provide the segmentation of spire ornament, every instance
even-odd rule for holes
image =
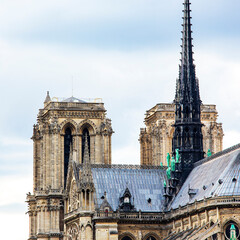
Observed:
[[[50,96],[49,91],[47,91],[47,94],[44,102],[45,104],[51,101],[51,97]]]
[[[85,137],[85,141],[84,152],[83,163],[88,164],[90,163],[89,152],[88,141],[88,137],[86,132]]]
[[[182,43],[181,62],[179,68],[179,77],[176,84],[176,93],[174,102],[175,104],[175,123],[174,125],[175,129],[173,137],[172,151],[177,161],[179,160],[178,155],[181,154],[181,167],[183,174],[183,182],[192,169],[194,163],[202,159],[204,155],[203,150],[202,123],[201,125],[201,101],[200,97],[198,79],[196,78],[195,67],[193,57],[193,51],[192,38],[190,0],[184,0],[183,20]],[[176,150],[179,149],[179,151],[176,157]]]
[[[93,191],[94,187],[92,175],[90,159],[89,152],[88,141],[87,134],[85,134],[85,142],[84,153],[82,169],[81,180],[81,189],[87,189]]]

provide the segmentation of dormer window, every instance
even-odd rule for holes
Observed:
[[[124,203],[129,203],[130,201],[128,196],[124,198]]]
[[[124,212],[133,211],[134,209],[134,205],[132,203],[131,197],[132,199],[132,197],[130,192],[128,188],[126,188],[125,192],[123,194],[120,198],[120,200],[119,198],[120,202],[119,207],[120,211],[126,211]]]

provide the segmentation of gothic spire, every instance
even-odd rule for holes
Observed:
[[[192,33],[191,26],[192,26],[191,21],[191,11],[190,6],[191,4],[189,0],[184,0],[184,4],[183,2],[184,8],[183,12],[184,14],[182,27],[183,25],[182,38],[182,43],[181,48],[182,46],[181,59],[181,63],[179,67],[179,79],[177,80],[176,93],[175,102],[187,101],[190,102],[195,101],[199,103],[201,103],[199,91],[198,81],[196,77],[195,70],[195,68],[193,56]]]
[[[176,84],[176,94],[174,102],[175,104],[175,123],[174,125],[175,129],[173,139],[173,155],[178,148],[181,158],[181,166],[183,173],[183,180],[186,178],[192,169],[194,163],[203,158],[203,152],[201,114],[201,102],[200,98],[198,81],[195,72],[195,66],[193,62],[193,52],[191,24],[191,19],[190,0],[184,0],[183,21],[182,42],[181,63],[179,67],[179,77]]]

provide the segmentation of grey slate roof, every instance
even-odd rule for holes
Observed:
[[[99,208],[103,201],[101,198],[106,190],[107,195],[107,199],[114,211],[118,208],[119,203],[119,199],[122,195],[126,188],[128,187],[134,200],[134,206],[138,212],[138,210],[153,212],[158,212],[163,210],[163,200],[164,202],[163,191],[164,187],[163,184],[165,176],[165,169],[156,168],[142,168],[139,166],[126,166],[114,165],[107,167],[97,167],[95,164],[95,167],[92,167],[92,172],[94,184],[96,191],[96,204],[98,208]],[[150,197],[152,201],[150,205],[147,201]]]
[[[196,199],[198,201],[203,199],[212,197],[217,196],[236,196],[240,195],[240,144],[231,149],[222,152],[211,157],[197,163],[180,190],[178,194],[175,198],[171,206],[174,210],[179,207],[179,205],[183,206],[189,203],[193,203]],[[197,193],[191,197],[190,197],[188,193],[190,187],[191,191]]]
[[[160,212],[164,211],[164,179],[166,179],[166,167],[145,167],[137,165],[96,165],[91,165],[91,169],[94,186],[96,191],[94,196],[95,206],[99,209],[104,200],[102,197],[106,191],[107,201],[115,212],[118,208],[119,204],[119,199],[123,194],[127,187],[129,189],[132,196],[132,202],[136,210],[136,211],[151,212]],[[178,193],[169,207],[175,209],[180,206],[184,206],[195,201],[199,201],[205,198],[209,198],[217,196],[240,196],[240,144],[223,151],[196,163],[194,168],[186,180]],[[74,176],[80,186],[79,172],[82,171],[82,165],[72,162]],[[150,197],[151,203],[147,202]]]
[[[79,99],[72,96],[72,97],[66,99],[61,102],[74,102],[85,103],[85,101]]]

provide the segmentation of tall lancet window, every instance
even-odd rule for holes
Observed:
[[[85,147],[85,143],[87,137],[87,139],[88,145],[89,155],[91,151],[90,150],[90,137],[89,132],[87,128],[85,128],[82,133],[82,162],[83,164],[84,153]]]
[[[70,153],[70,147],[72,143],[72,132],[70,128],[66,128],[64,138],[64,187],[66,183],[66,181],[68,168]]]

